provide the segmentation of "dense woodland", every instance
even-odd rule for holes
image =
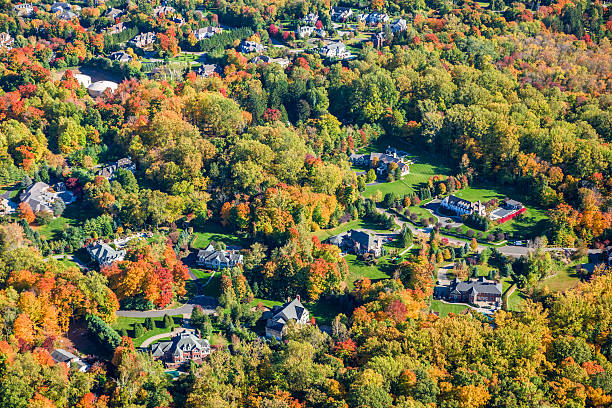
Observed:
[[[574,288],[561,294],[538,289],[535,284],[553,268],[550,255],[539,250],[515,263],[492,252],[492,262],[533,294],[518,311],[498,311],[491,319],[477,313],[439,317],[428,312],[427,301],[433,292],[435,264],[455,258],[455,251],[434,230],[430,237],[414,237],[419,251],[395,267],[392,278],[375,282],[363,278],[351,289],[344,282],[349,270],[337,247],[323,243],[312,233],[354,218],[381,224],[394,223],[376,213],[374,201],[361,197],[368,175],[356,176],[346,159],[350,153],[377,143],[395,144],[440,157],[452,170],[452,180],[434,181],[410,198],[413,202],[479,182],[515,187],[527,202],[547,210],[544,244],[583,248],[608,246],[612,237],[612,27],[610,9],[592,1],[492,2],[489,9],[470,1],[351,1],[341,4],[406,15],[409,29],[388,38],[379,50],[366,41],[354,61],[329,62],[308,49],[284,69],[275,64],[253,64],[233,48],[245,37],[266,43],[272,35],[283,37],[283,23],[317,9],[325,26],[330,27],[329,1],[262,1],[173,3],[187,19],[181,27],[166,16],[152,17],[152,2],[84,4],[80,21],[58,21],[42,3],[30,19],[18,19],[10,2],[0,3],[0,29],[15,37],[13,49],[0,52],[0,184],[8,189],[26,187],[34,181],[64,182],[79,201],[54,213],[77,211],[87,217],[52,237],[40,237],[39,228],[51,220],[20,205],[17,220],[4,218],[0,232],[0,407],[268,407],[403,407],[612,407],[612,275],[598,268]],[[119,308],[163,308],[185,296],[188,270],[180,259],[187,233],[214,222],[246,242],[244,266],[222,275],[219,315],[214,322],[232,341],[178,381],[171,381],[157,363],[110,327]],[[128,7],[120,18],[136,32],[158,32],[155,52],[168,59],[184,48],[210,51],[224,72],[204,79],[191,71],[178,81],[147,79],[138,57],[123,66],[102,57],[127,39],[95,33],[115,23],[104,17],[106,7]],[[332,299],[343,311],[332,322],[330,335],[313,326],[291,331],[284,342],[265,342],[252,331],[262,311],[249,305],[255,296],[280,300],[300,294],[306,300]],[[167,238],[142,241],[128,248],[126,260],[86,273],[47,257],[52,254],[77,251],[94,240],[139,230],[170,231]],[[49,353],[73,324],[88,327],[101,358],[86,374],[53,363]],[[115,92],[92,99],[67,67],[92,64],[125,77]],[[246,28],[213,41],[196,44],[190,29],[221,23]],[[97,166],[126,156],[136,162],[136,172],[120,170],[112,181],[96,175]],[[196,321],[202,333],[211,333],[211,320]],[[203,5],[211,14],[196,13]]]

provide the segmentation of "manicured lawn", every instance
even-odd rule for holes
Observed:
[[[195,238],[192,244],[192,248],[205,248],[212,241],[225,243],[227,245],[245,247],[247,244],[244,239],[232,234],[227,233],[227,230],[219,224],[210,223],[205,225],[205,227],[200,230],[194,231]]]
[[[205,283],[207,281],[212,274],[214,272],[212,272],[208,270],[194,268],[190,268],[193,273],[198,279],[203,279]]]
[[[83,205],[82,202],[77,201],[67,207],[62,216],[54,219],[49,223],[38,227],[34,227],[44,239],[59,239],[62,231],[70,226],[82,225],[88,218],[94,218],[98,215],[91,209]]]
[[[401,196],[415,192],[411,185],[403,180],[395,180],[397,181],[377,184],[371,185],[367,185],[363,194],[365,196],[370,198],[375,195],[376,191],[381,191],[383,198],[386,193],[395,193]]]
[[[347,285],[350,289],[354,289],[354,281],[367,277],[372,280],[385,279],[390,278],[389,271],[390,273],[394,266],[389,264],[386,258],[381,258],[378,264],[370,266],[365,264],[365,262],[358,260],[356,255],[348,254],[345,259],[349,267],[349,275],[346,280]]]
[[[468,306],[455,304],[450,304],[444,303],[439,300],[430,300],[430,307],[431,311],[439,313],[440,317],[444,317],[451,313],[459,314],[468,308]]]
[[[271,309],[275,306],[284,304],[283,303],[283,302],[266,299],[256,298],[249,304],[252,306],[257,306],[259,303],[264,304],[262,305]]]
[[[210,344],[213,345],[219,345],[224,346],[228,344],[228,343],[227,339],[223,336],[219,334],[212,334],[210,340]]]
[[[201,289],[203,295],[209,296],[217,298],[221,295],[221,272],[218,271],[206,286]],[[206,280],[202,280],[202,285],[208,281],[207,277]]]
[[[336,302],[326,302],[321,300],[314,303],[308,303],[304,306],[310,311],[310,316],[315,318],[317,325],[330,325],[335,317],[339,314],[343,312],[342,310]]]
[[[111,326],[118,332],[124,328],[127,332],[128,336],[132,337],[135,347],[139,347],[145,340],[155,335],[171,332],[173,328],[182,322],[182,315],[171,316],[174,322],[173,327],[167,328],[163,328],[163,317],[153,318],[155,328],[152,330],[146,331],[143,336],[134,338],[134,326],[136,323],[140,323],[144,326],[145,319],[143,318],[118,317],[116,322]]]
[[[560,269],[555,275],[544,280],[539,283],[539,287],[548,287],[552,291],[564,291],[573,287],[581,280],[575,275],[575,271],[572,266],[568,266],[568,267]]]
[[[353,229],[368,229],[381,232],[390,232],[387,230],[381,229],[379,225],[370,222],[366,220],[361,219],[353,220],[342,224],[335,228],[327,229],[322,229],[313,233],[318,237],[322,241],[323,241],[330,237],[347,231]]]
[[[508,301],[508,310],[514,311],[518,310],[521,303],[526,299],[527,299],[527,295],[523,294],[518,288],[514,290],[514,292],[509,296]]]

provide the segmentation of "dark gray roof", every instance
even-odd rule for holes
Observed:
[[[206,262],[212,262],[218,259],[222,263],[242,263],[243,256],[236,251],[220,250],[216,250],[210,243],[206,248],[199,251],[197,256],[199,261]]]
[[[273,309],[274,316],[266,322],[267,327],[280,333],[284,327],[291,320],[299,321],[307,310],[306,309],[297,297],[290,302],[288,302],[281,306],[275,306]]]
[[[191,332],[183,332],[173,337],[170,341],[165,341],[157,343],[151,346],[151,354],[155,357],[161,357],[168,352],[174,355],[182,356],[182,353],[187,351],[190,352],[194,350],[209,351],[210,345],[207,339],[201,339]]]
[[[450,291],[451,294],[476,293],[481,293],[497,295],[501,296],[502,292],[502,285],[500,282],[488,281],[484,277],[480,277],[476,280],[460,281],[456,279],[451,282]]]
[[[125,251],[121,250],[117,251],[105,243],[101,242],[97,242],[89,245],[87,248],[88,251],[93,258],[101,264],[107,264],[111,263],[115,261],[122,261],[125,255]]]

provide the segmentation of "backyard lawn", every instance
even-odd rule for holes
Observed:
[[[389,272],[393,269],[393,265],[390,265],[385,258],[379,259],[378,265],[368,266],[365,262],[358,260],[356,255],[349,254],[344,256],[349,268],[349,275],[346,280],[347,286],[352,290],[354,287],[354,281],[367,277],[372,280],[386,279],[390,278]]]
[[[195,238],[192,244],[192,248],[204,249],[212,241],[225,243],[226,245],[242,247],[246,247],[247,243],[245,240],[235,235],[227,233],[227,230],[223,228],[220,224],[208,223],[200,230],[194,231]]]
[[[552,291],[564,291],[573,287],[580,282],[580,279],[576,276],[574,266],[573,268],[571,265],[566,267],[559,270],[555,275],[545,279],[540,282],[539,285],[541,287],[548,287]]]
[[[133,338],[134,346],[138,347],[147,339],[155,335],[171,332],[175,326],[182,324],[182,315],[171,316],[174,322],[173,326],[169,328],[163,328],[163,317],[153,318],[153,320],[155,327],[153,330],[146,331],[143,336],[134,338],[134,326],[136,323],[140,323],[144,326],[145,319],[143,318],[118,317],[116,322],[111,326],[118,332],[124,328],[127,332],[128,336]]]
[[[313,233],[322,241],[326,240],[330,237],[347,231],[353,229],[368,229],[380,232],[390,232],[387,230],[381,229],[379,225],[370,222],[366,220],[360,219],[356,219],[358,220],[353,220],[340,225],[337,227],[329,229],[322,229]]]
[[[439,313],[440,317],[444,317],[451,313],[458,314],[469,308],[468,306],[456,304],[451,304],[445,303],[439,300],[430,300],[430,310]]]

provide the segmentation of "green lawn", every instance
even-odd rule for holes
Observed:
[[[553,276],[542,280],[539,284],[540,287],[548,287],[552,291],[564,291],[573,287],[581,280],[575,274],[575,269],[571,265],[564,268],[562,268]]]
[[[370,266],[365,264],[363,261],[357,260],[357,256],[352,254],[347,254],[345,259],[349,267],[349,275],[346,280],[347,285],[350,289],[354,289],[354,281],[367,277],[372,280],[382,279],[386,279],[390,278],[390,273],[393,267],[386,258],[381,258],[377,265]]]
[[[468,306],[456,304],[451,304],[445,303],[439,300],[430,300],[430,307],[431,311],[436,312],[441,316],[439,317],[444,317],[451,313],[458,314],[469,308]]]
[[[111,326],[118,332],[124,328],[127,332],[128,336],[132,337],[135,347],[139,347],[145,340],[155,335],[171,332],[174,327],[179,325],[182,320],[182,315],[174,315],[172,316],[174,323],[173,327],[169,328],[163,328],[163,317],[153,318],[155,326],[153,330],[146,331],[143,336],[134,338],[134,324],[139,323],[144,324],[145,318],[118,317],[116,322]]]
[[[249,304],[252,306],[257,306],[259,303],[264,304],[262,305],[271,309],[275,306],[284,304],[283,303],[283,302],[266,299],[256,298]]]
[[[310,316],[315,318],[317,325],[331,325],[331,323],[336,316],[342,312],[337,302],[327,302],[320,300],[317,302],[312,303],[308,303],[304,306],[310,311]]]
[[[202,229],[194,231],[195,238],[192,244],[192,248],[205,248],[212,241],[225,243],[227,245],[245,247],[247,244],[245,240],[235,235],[227,233],[227,230],[219,224],[211,223],[207,223]]]
[[[322,229],[315,232],[314,231],[314,235],[318,237],[322,241],[323,241],[330,237],[347,231],[353,229],[368,229],[381,232],[390,232],[387,230],[381,229],[379,225],[362,219],[357,219],[344,223],[337,227],[329,229]]]
[[[62,231],[70,226],[82,225],[87,219],[96,217],[97,215],[93,209],[86,207],[82,202],[78,201],[72,204],[67,207],[62,216],[54,219],[49,223],[45,225],[34,227],[39,233],[43,239],[59,239]]]
[[[217,272],[207,285],[201,289],[201,293],[204,295],[213,297],[218,298],[221,294],[221,272],[217,270]],[[203,284],[207,282],[208,278],[200,282]]]
[[[521,303],[528,297],[517,288],[514,291],[509,297],[508,300],[508,310],[514,311],[518,310]]]

